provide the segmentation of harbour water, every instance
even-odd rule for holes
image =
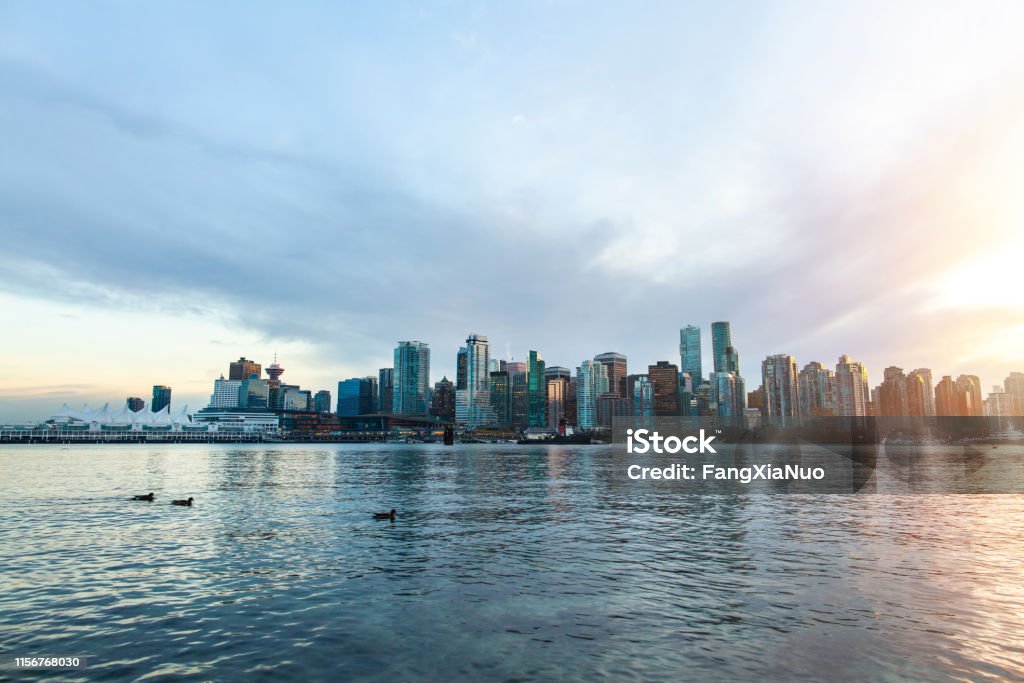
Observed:
[[[568,680],[987,680],[1024,679],[1024,495],[682,495],[677,482],[628,480],[617,447],[377,445],[196,445],[154,446],[0,446],[0,649],[5,667],[14,656],[87,655],[90,668],[60,673],[66,679],[101,680]],[[0,667],[0,678],[48,678],[54,672],[16,672]],[[395,522],[374,520],[371,512],[399,509]],[[130,496],[155,491],[156,503],[133,502]],[[170,499],[191,497],[194,507],[171,507]]]

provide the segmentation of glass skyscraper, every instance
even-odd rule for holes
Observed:
[[[528,389],[528,427],[546,427],[548,422],[546,412],[547,394],[547,383],[545,373],[545,363],[539,352],[530,350],[528,357]]]
[[[680,372],[688,373],[694,385],[699,385],[703,377],[702,364],[701,329],[694,325],[688,325],[680,330],[680,344],[679,348],[680,358]]]
[[[355,416],[374,413],[376,401],[376,380],[372,376],[362,378],[353,378],[341,381],[338,384],[337,414],[341,416]]]
[[[172,389],[168,386],[160,385],[155,385],[152,392],[151,411],[157,412],[170,405]]]
[[[430,366],[430,350],[428,344],[417,341],[403,341],[398,343],[394,353],[392,412],[397,415],[427,415],[427,400]]]
[[[485,335],[470,334],[467,338],[465,347],[460,349],[458,359],[460,366],[464,362],[465,388],[456,389],[456,422],[470,429],[494,423],[494,417],[490,401],[489,343]],[[457,384],[462,381],[462,367],[457,369]]]
[[[584,360],[577,369],[577,408],[578,424],[581,429],[594,429],[598,426],[597,415],[597,398],[608,391],[609,387],[607,368],[598,361]]]
[[[729,322],[722,321],[712,323],[713,366],[713,372],[726,372],[730,371],[727,366],[728,362],[727,356],[728,350],[732,347],[731,330],[731,326]]]

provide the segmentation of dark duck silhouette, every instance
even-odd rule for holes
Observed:
[[[381,512],[373,514],[374,519],[382,520],[386,519],[394,521],[396,515],[396,511],[397,510],[393,509],[389,512]]]
[[[190,497],[186,500],[173,500],[172,503],[173,505],[182,506],[192,506],[194,498]]]
[[[146,501],[153,502],[155,497],[153,492],[142,495],[137,495],[133,496],[132,500],[141,501]]]

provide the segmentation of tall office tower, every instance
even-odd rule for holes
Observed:
[[[937,416],[957,416],[962,415],[961,411],[963,402],[960,396],[961,389],[951,376],[943,376],[941,380],[935,385],[935,403]]]
[[[1012,416],[1010,395],[1001,386],[995,385],[984,402],[984,415],[991,417],[1005,417]]]
[[[1009,403],[1009,414],[1015,416],[1024,416],[1024,373],[1020,372],[1011,372],[1004,381],[1004,391],[1008,395]],[[1021,424],[1016,426],[1021,429]]]
[[[467,347],[460,347],[457,353],[456,370],[456,381],[455,386],[456,390],[466,390],[468,387],[467,381],[468,363],[468,351]],[[490,362],[487,364],[490,366]]]
[[[227,380],[222,376],[214,382],[214,389],[209,402],[208,407],[213,408],[238,408],[240,401],[240,393],[242,382],[238,380]]]
[[[777,354],[767,357],[762,363],[762,375],[764,392],[765,414],[770,423],[780,426],[789,426],[797,423],[799,412],[799,377],[795,358],[788,354]]]
[[[375,382],[373,377],[362,377],[343,380],[338,382],[337,403],[337,412],[339,416],[351,417],[373,413],[375,409]]]
[[[627,357],[621,353],[611,352],[607,352],[595,356],[594,360],[603,364],[606,368],[609,380],[609,391],[617,394],[623,397],[627,397],[627,389],[625,385],[625,379],[628,373],[627,366]]]
[[[239,393],[239,407],[244,408],[260,408],[265,409],[269,407],[270,403],[270,388],[267,380],[257,377],[251,376],[241,382]],[[329,404],[327,410],[330,411]]]
[[[912,371],[907,375],[908,385],[908,401],[915,400],[910,398],[911,387],[915,387],[912,391],[917,391],[917,383],[914,378],[920,378],[920,384],[923,384],[925,396],[923,412],[921,415],[926,416],[934,416],[936,411],[932,372],[929,368],[919,368]]]
[[[170,386],[160,385],[153,385],[152,398],[150,408],[152,412],[157,412],[166,407],[170,407],[172,389]]]
[[[427,392],[429,384],[430,360],[430,349],[427,343],[416,341],[400,341],[394,352],[394,360],[392,413],[398,415],[425,415],[427,411]]]
[[[378,399],[375,411],[381,414],[390,414],[393,408],[393,401],[394,375],[393,368],[380,368],[378,372]]]
[[[493,424],[495,418],[491,408],[490,396],[489,345],[486,335],[470,334],[466,339],[465,354],[459,353],[465,357],[465,389],[456,389],[456,421],[467,428],[472,429],[482,426]]]
[[[718,372],[727,371],[727,362],[726,357],[727,349],[732,346],[731,331],[731,327],[730,322],[712,322],[713,367],[713,371]]]
[[[901,367],[891,366],[885,369],[883,375],[884,379],[877,389],[876,414],[880,416],[893,417],[901,417],[909,414],[909,404],[907,392],[907,379]]]
[[[630,375],[635,379],[630,383],[632,398],[631,406],[634,426],[650,428],[653,424],[654,410],[654,391],[648,375]]]
[[[505,366],[509,376],[510,394],[510,412],[511,428],[518,430],[525,429],[528,425],[529,414],[528,373],[528,363],[521,361],[508,361]]]
[[[275,352],[273,363],[264,370],[269,377],[268,384],[271,388],[279,387],[281,384],[280,377],[286,370],[278,364],[276,352]]]
[[[679,372],[680,411],[682,416],[690,416],[697,415],[696,404],[694,398],[695,386],[694,381],[689,372]]]
[[[742,410],[738,410],[738,396],[741,392],[737,391],[736,381],[737,375],[732,372],[712,372],[709,378],[709,383],[711,390],[710,401],[711,407],[717,416],[728,419],[743,416]]]
[[[739,355],[737,350],[731,346],[727,346],[723,355],[722,368],[721,372],[731,372],[739,376]]]
[[[567,368],[555,366],[545,368],[545,374],[547,393],[547,426],[551,429],[558,429],[564,419],[568,421],[566,414],[566,406],[569,396],[571,377],[571,371]]]
[[[331,412],[331,406],[332,398],[330,390],[319,390],[314,396],[314,411],[322,414]]]
[[[128,409],[134,412],[138,412],[144,409],[145,403],[143,399],[139,397],[129,397],[127,400],[127,405]]]
[[[598,427],[597,414],[597,398],[608,391],[609,383],[606,366],[597,361],[585,360],[577,369],[577,390],[576,394],[577,412],[577,421],[581,429],[594,429]]]
[[[313,400],[310,390],[303,390],[297,385],[280,385],[281,395],[281,410],[288,412],[305,412],[311,409]]]
[[[258,377],[262,377],[262,368],[260,364],[242,357],[236,361],[229,363],[229,380],[247,380],[250,376],[254,374]]]
[[[980,416],[983,414],[982,405],[982,390],[979,376],[961,374],[956,381],[961,390],[962,411],[961,414],[967,416]]]
[[[430,414],[442,421],[449,422],[455,420],[456,408],[456,391],[453,383],[445,377],[434,385],[434,391],[431,403]]]
[[[511,429],[511,388],[508,370],[497,370],[489,373],[490,379],[491,405],[495,418],[495,425],[504,429]]]
[[[528,427],[545,427],[547,423],[547,385],[545,373],[545,362],[539,353],[531,350],[528,355]]]
[[[688,325],[680,330],[680,344],[679,348],[680,358],[680,371],[689,374],[694,386],[699,385],[703,379],[701,350],[701,329],[694,325]]]
[[[679,391],[679,376],[677,366],[667,361],[659,361],[654,365],[650,365],[648,369],[648,378],[653,387],[653,404],[655,417],[672,417],[681,415]]]
[[[836,402],[837,406],[836,414],[846,416],[867,416],[870,396],[868,385],[868,375],[865,367],[861,363],[851,360],[849,356],[845,354],[839,357],[836,367],[836,385],[837,393]]]

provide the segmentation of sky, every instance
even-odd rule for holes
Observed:
[[[534,348],[552,365],[573,367],[605,350],[626,353],[633,373],[659,360],[678,361],[679,327],[695,323],[704,329],[705,368],[710,368],[710,322],[728,319],[749,388],[758,385],[762,358],[781,352],[833,366],[841,353],[866,363],[873,387],[888,365],[980,375],[985,391],[1024,366],[1024,4],[1017,2],[870,2],[362,2],[358,3],[0,2],[0,409],[0,421],[42,419],[67,404],[120,404],[127,395],[149,398],[152,384],[172,385],[175,406],[202,407],[229,362],[243,355],[268,365],[276,351],[287,381],[316,391],[390,365],[396,340],[422,340],[432,348],[432,382],[454,374],[455,353],[470,332],[489,336],[493,357],[522,359]]]

